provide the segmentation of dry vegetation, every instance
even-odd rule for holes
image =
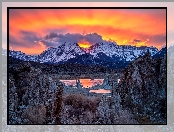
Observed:
[[[110,96],[106,95],[100,95],[93,97],[87,95],[89,94],[80,93],[67,93],[63,84],[56,78],[52,78],[47,74],[43,73],[39,68],[35,68],[29,63],[16,63],[10,67],[9,86],[9,120],[9,124],[153,124],[154,122],[160,124],[165,124],[166,114],[166,98],[165,94],[166,86],[166,77],[165,60],[155,61],[148,58],[144,58],[151,61],[144,61],[140,58],[134,62],[126,69],[124,74],[120,82],[119,86],[115,84],[117,81],[115,78],[114,73],[109,75],[108,85],[112,86],[112,93]],[[158,78],[154,75],[150,77],[152,69],[156,69],[156,74],[158,74]],[[146,86],[143,81],[137,81],[141,79],[142,80],[146,80]],[[145,63],[143,68],[139,62]],[[142,82],[142,88],[138,86],[140,82]],[[79,88],[78,91],[84,91],[83,88]],[[150,79],[155,81],[159,83],[157,83],[151,81],[147,81]],[[146,74],[147,78],[141,78],[145,76]],[[145,72],[145,75],[141,73],[141,72]],[[152,66],[149,68],[150,63]],[[152,90],[152,84],[154,85]]]

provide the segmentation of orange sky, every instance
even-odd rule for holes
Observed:
[[[66,33],[75,34],[81,34],[96,33],[102,36],[102,40],[111,40],[115,42],[120,45],[125,44],[141,46],[141,45],[154,46],[160,49],[166,42],[166,9],[96,9],[48,9],[10,9],[9,16],[9,31],[10,39],[9,44],[12,49],[16,50],[20,50],[28,54],[39,54],[49,46],[44,43],[38,42],[41,40],[47,35],[52,32],[56,32],[58,34],[68,34]],[[77,41],[81,42],[82,40]],[[80,44],[83,45],[83,43]]]

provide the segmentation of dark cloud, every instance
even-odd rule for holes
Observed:
[[[83,35],[79,34],[72,34],[69,33],[65,34],[59,34],[56,40],[57,41],[61,43],[67,42],[76,43],[81,39],[83,38]]]
[[[53,32],[49,34],[44,37],[44,39],[47,39],[45,40],[54,38],[58,37],[58,34]]]
[[[162,46],[166,44],[166,35],[164,34],[160,34],[152,36],[149,38],[149,43],[155,44],[155,46],[160,46],[161,45]]]
[[[103,41],[102,36],[97,34],[98,33],[93,33],[91,34],[87,34],[84,36],[84,40],[85,39],[92,44],[99,43],[97,42],[102,42]]]
[[[31,42],[26,39],[25,40],[25,36],[23,39],[18,39],[10,35],[9,38],[9,45],[13,47],[22,47],[29,48],[34,46],[32,44],[34,44],[34,40],[33,42],[31,45]]]
[[[11,34],[9,37],[9,45],[13,47],[18,47],[16,46],[30,48],[34,46],[32,45],[36,44],[33,42],[41,40],[41,37],[36,34],[37,33],[26,31],[20,31],[20,33],[22,36],[19,40],[18,37],[13,37]]]
[[[141,40],[139,39],[133,39],[133,42],[141,42]]]
[[[42,42],[46,47],[50,47],[59,46],[59,43],[58,42],[54,42],[46,40],[42,40],[39,42]]]
[[[91,45],[95,44],[99,42],[103,42],[105,40],[103,40],[101,35],[99,35],[96,33],[83,34],[83,35],[78,33],[74,34],[69,33],[65,34],[58,34],[54,32],[53,32],[49,34],[44,37],[45,38],[40,41],[43,42],[47,47],[54,46],[58,46],[66,42],[73,43],[77,43],[81,40],[85,40],[91,44]]]
[[[23,35],[22,39],[26,41],[27,42],[33,43],[35,41],[39,41],[41,38],[41,36],[39,36],[35,33],[34,32],[30,32],[26,31],[28,32],[24,31],[21,31],[21,32]]]
[[[54,33],[61,34],[69,32],[68,27],[67,29],[68,26],[64,27],[52,28],[48,28],[48,27],[45,29],[44,30],[45,33]]]
[[[148,40],[135,39],[133,39],[128,42],[131,44],[136,44],[142,42],[147,42]]]
[[[88,42],[92,45],[97,43],[100,42],[104,42],[101,35],[96,34],[98,33],[83,34],[83,35],[78,33],[74,34],[69,33],[65,34],[60,34],[53,32],[47,35],[43,38],[34,32],[26,31],[21,30],[20,32],[21,36],[19,40],[17,37],[10,36],[9,38],[9,42],[10,46],[15,47],[21,47],[30,48],[34,46],[35,45],[40,44],[42,43],[35,43],[38,42],[42,42],[47,48],[50,47],[60,46],[62,44],[66,42],[69,43],[77,43],[82,40],[84,40]]]
[[[152,41],[155,42],[161,43],[162,41],[162,43],[166,42],[166,35],[164,34],[157,34],[159,35],[155,35],[151,37],[151,43]]]
[[[15,45],[22,46],[22,43],[19,41],[14,37],[10,35],[9,38],[9,45]]]
[[[143,44],[141,45],[145,44],[144,45],[152,46],[152,45],[158,48],[161,46],[164,46],[166,43],[166,35],[164,34],[150,35],[146,35],[146,34],[142,36],[141,39],[137,39],[135,38],[131,40],[129,40],[129,43],[134,45],[139,44]]]

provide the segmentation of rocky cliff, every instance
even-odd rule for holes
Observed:
[[[134,113],[135,114],[140,117],[144,117],[148,118],[150,122],[157,124],[159,123],[164,124],[166,124],[166,119],[167,111],[166,107],[167,103],[166,99],[167,81],[166,76],[167,78],[166,69],[166,56],[162,58],[158,59],[152,59],[152,58],[149,52],[147,50],[147,53],[143,56],[138,57],[138,58],[131,62],[129,66],[125,69],[123,73],[118,87],[116,90],[121,95],[122,105],[124,106],[128,106]]]

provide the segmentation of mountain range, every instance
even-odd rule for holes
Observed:
[[[51,47],[42,52],[41,54],[37,55],[27,55],[24,53],[20,51],[9,50],[9,56],[11,56],[18,59],[26,61],[31,61],[43,63],[56,64],[62,64],[73,63],[77,64],[94,65],[100,65],[105,66],[111,68],[122,68],[126,66],[129,62],[135,59],[140,56],[144,55],[148,49],[151,55],[151,56],[155,58],[163,56],[166,52],[166,48],[161,49],[160,52],[156,47],[150,46],[152,47],[143,46],[139,47],[128,45],[119,45],[112,43],[97,43],[89,48],[88,49],[82,48],[76,43],[66,43],[66,42],[61,45],[56,47]]]

